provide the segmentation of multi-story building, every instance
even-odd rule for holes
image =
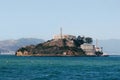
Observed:
[[[76,39],[76,36],[70,35],[57,35],[53,36],[54,41],[55,40],[62,39]]]
[[[81,48],[85,51],[86,55],[97,55],[95,54],[96,48],[95,50],[95,45],[90,44],[86,43],[85,43],[81,45]]]

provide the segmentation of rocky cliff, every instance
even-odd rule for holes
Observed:
[[[74,40],[58,39],[60,40],[50,40],[46,42],[38,44],[39,45],[33,46],[34,45],[23,47],[17,50],[16,55],[17,56],[85,56],[86,55],[84,51],[79,47],[76,46],[74,42]]]

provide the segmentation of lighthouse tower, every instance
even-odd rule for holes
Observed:
[[[62,33],[62,27],[61,26],[60,31],[61,41],[63,36]]]

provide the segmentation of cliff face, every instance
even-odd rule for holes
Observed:
[[[64,40],[58,39],[60,40],[52,40],[39,44],[35,46],[29,46],[23,47],[18,50],[17,49],[16,55],[19,56],[85,56],[86,55],[82,49],[78,47],[75,46],[75,44],[73,40],[69,40],[63,39]]]
[[[48,41],[43,44],[43,46],[56,46],[61,47],[65,46],[72,47],[76,47],[74,41],[73,40],[69,40],[63,39],[64,40],[58,39],[60,40],[54,40]]]

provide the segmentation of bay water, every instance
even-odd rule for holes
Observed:
[[[0,58],[0,80],[120,80],[120,56],[101,57],[19,57],[12,55],[1,55]]]

